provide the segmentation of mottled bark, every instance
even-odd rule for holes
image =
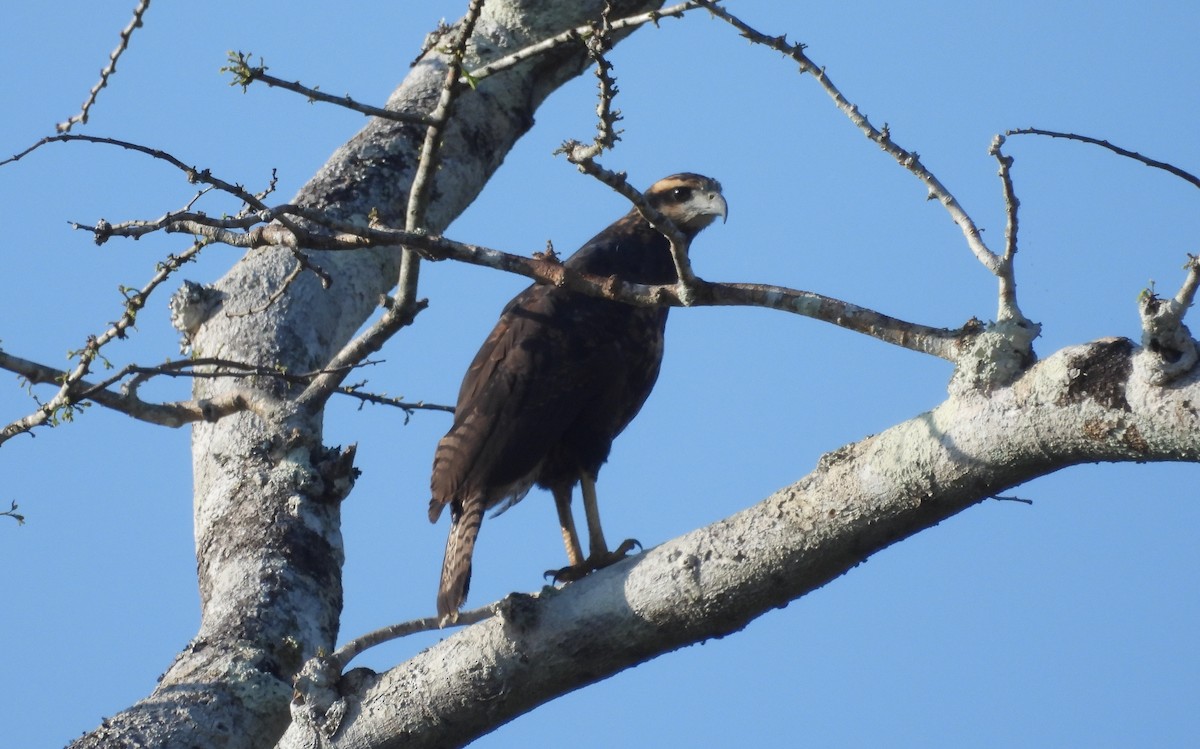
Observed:
[[[194,427],[193,435],[196,549],[202,606],[201,631],[164,674],[154,693],[75,742],[74,747],[259,747],[271,744],[287,725],[293,675],[306,658],[334,645],[341,608],[341,547],[339,503],[353,484],[352,454],[323,445],[321,413],[296,407],[297,388],[270,381],[252,382],[247,395],[255,400],[255,410]],[[305,272],[272,301],[296,263],[287,250],[264,248],[251,251],[213,287],[220,302],[191,338],[197,353],[300,372],[320,369],[376,310],[380,296],[396,284],[400,254],[395,248],[312,254],[312,261],[332,277],[332,286],[325,290],[315,275]],[[579,45],[565,45],[488,78],[459,97],[452,122],[444,135],[440,162],[425,218],[428,231],[439,231],[468,206],[532,122],[536,108],[554,89],[585,70],[587,59]],[[294,200],[344,221],[366,223],[369,213],[384,224],[401,227],[425,127],[374,119],[335,154]],[[470,69],[545,38],[599,17],[603,2],[544,3],[531,0],[489,0],[480,17],[466,54]],[[439,96],[447,60],[436,46],[411,69],[387,103],[390,108],[427,114]],[[247,383],[199,380],[196,399],[214,399]],[[617,14],[627,14],[658,7],[656,2],[626,0],[614,3]]]
[[[1140,375],[1164,363],[1126,339],[1111,339],[1063,350],[1033,367],[1008,388],[955,395],[932,411],[824,456],[813,473],[732,517],[685,535],[553,593],[537,597],[512,595],[498,606],[500,615],[468,628],[385,673],[351,672],[347,698],[330,706],[323,744],[317,742],[315,726],[294,723],[279,746],[288,748],[381,749],[460,746],[546,701],[679,647],[736,632],[753,619],[835,579],[880,550],[1015,485],[1084,461],[1200,461],[1200,418],[1193,407],[1200,395],[1197,373],[1164,389]]]

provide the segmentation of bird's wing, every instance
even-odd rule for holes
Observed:
[[[445,503],[460,503],[483,493],[488,508],[508,497],[519,496],[532,484],[541,460],[581,409],[581,394],[592,390],[602,368],[596,363],[612,357],[611,344],[586,334],[591,301],[550,286],[538,285],[527,289],[510,303],[469,367],[462,384],[454,424],[448,434],[439,442],[434,461],[430,514],[435,520]]]

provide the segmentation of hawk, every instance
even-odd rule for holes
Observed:
[[[485,511],[496,508],[497,514],[520,500],[534,484],[551,491],[555,503],[570,566],[552,573],[557,581],[574,580],[623,558],[637,543],[629,539],[610,552],[600,526],[595,487],[598,471],[608,457],[613,440],[631,422],[651,392],[660,369],[668,307],[642,308],[589,296],[551,285],[533,284],[510,301],[463,377],[452,427],[436,448],[431,482],[430,521],[436,522],[447,505],[452,518],[436,602],[441,623],[454,622],[468,592],[473,550]],[[634,209],[591,239],[563,263],[572,270],[644,284],[672,284],[678,279],[668,240]],[[726,218],[727,205],[717,181],[697,174],[683,172],[658,181],[644,193],[648,203],[672,221],[689,242],[718,216]],[[580,483],[589,536],[589,555],[584,558],[570,508],[574,484]]]

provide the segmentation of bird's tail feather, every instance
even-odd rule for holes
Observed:
[[[456,622],[458,612],[467,597],[471,573],[473,551],[484,513],[484,503],[480,501],[469,501],[463,504],[462,512],[453,519],[447,542],[437,599],[437,608],[440,625]]]

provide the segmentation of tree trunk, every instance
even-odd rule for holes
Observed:
[[[352,452],[323,446],[321,412],[305,412],[293,403],[298,390],[267,377],[260,381],[196,380],[195,397],[208,400],[235,388],[250,389],[255,410],[194,427],[193,435],[195,539],[202,610],[201,630],[163,676],[155,692],[71,746],[259,747],[271,744],[286,729],[293,676],[305,660],[334,646],[341,607],[342,548],[339,503],[353,484]],[[303,373],[320,369],[368,319],[399,276],[399,250],[392,248],[310,255],[333,280],[329,290],[307,271],[285,285],[296,261],[290,252],[275,247],[250,251],[214,288],[220,304],[192,337],[196,353]],[[577,44],[531,59],[485,80],[458,100],[452,122],[444,134],[440,166],[431,189],[425,228],[438,233],[473,201],[519,137],[531,127],[536,109],[553,90],[585,70],[587,57]],[[337,152],[293,201],[340,219],[365,225],[370,214],[385,225],[401,226],[426,127],[375,119]],[[598,0],[552,4],[531,0],[491,0],[485,4],[466,55],[468,70],[600,16],[604,4]],[[437,103],[448,61],[437,44],[417,63],[387,103],[390,109],[425,114]],[[624,16],[658,6],[654,1],[620,0],[613,11]]]

